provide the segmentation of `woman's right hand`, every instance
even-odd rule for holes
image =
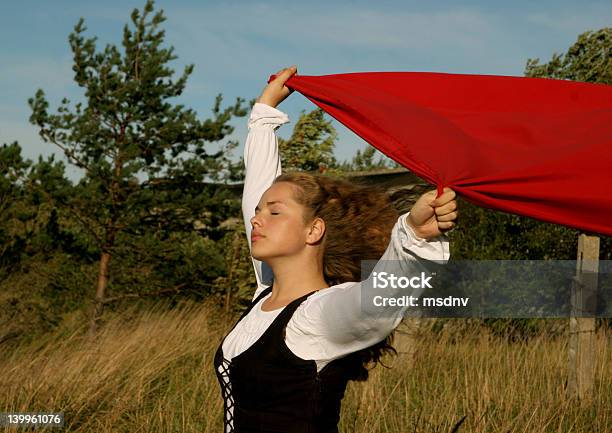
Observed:
[[[457,208],[456,193],[451,188],[445,187],[441,196],[436,198],[437,194],[437,190],[433,190],[424,194],[416,201],[407,217],[407,222],[411,227],[417,236],[428,240],[440,235],[454,228],[456,224],[457,217],[459,212]]]
[[[280,70],[275,74],[277,77],[266,86],[256,102],[262,103],[270,106],[275,107],[294,91],[285,86],[285,82],[298,71],[296,65],[291,66],[291,67]]]

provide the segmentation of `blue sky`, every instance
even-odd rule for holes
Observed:
[[[157,0],[156,9],[163,9],[165,14],[166,45],[173,45],[178,59],[172,65],[179,75],[185,64],[192,63],[196,65],[184,94],[177,101],[194,109],[202,119],[210,117],[216,94],[222,93],[227,106],[240,96],[248,100],[259,95],[269,75],[284,67],[297,63],[299,75],[314,75],[368,71],[433,71],[455,73],[522,75],[527,58],[549,59],[554,52],[564,52],[582,32],[612,25],[612,2],[596,1],[439,1],[282,1],[205,1]],[[39,88],[45,90],[53,112],[64,96],[76,102],[83,93],[73,82],[72,61],[67,37],[80,17],[85,18],[86,36],[97,36],[99,50],[110,42],[119,45],[123,27],[133,9],[143,7],[145,0],[69,1],[36,1],[14,2],[3,0],[0,4],[0,51],[2,62],[0,69],[0,144],[18,140],[27,158],[33,159],[55,153],[64,161],[62,153],[53,144],[41,142],[35,127],[29,123],[30,110],[26,101]],[[278,130],[279,136],[288,137],[301,111],[316,108],[297,91],[278,107],[290,116],[291,122]],[[340,137],[335,146],[338,159],[347,159],[368,144],[334,120]],[[237,118],[231,123],[237,128],[230,138],[243,143],[247,133],[246,118]],[[67,167],[67,174],[74,181],[82,176],[78,169]],[[234,159],[243,154],[243,144],[234,153]]]

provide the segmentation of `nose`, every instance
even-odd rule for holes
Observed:
[[[251,225],[254,227],[256,222],[258,226],[260,226],[260,222],[258,218],[258,215],[254,215],[250,220]]]

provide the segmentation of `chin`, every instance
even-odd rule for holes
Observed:
[[[276,257],[280,257],[287,254],[286,252],[272,249],[268,248],[269,249],[263,248],[259,248],[255,245],[251,250],[251,255],[253,258],[262,262]]]
[[[267,257],[266,254],[262,254],[262,252],[255,246],[253,246],[251,250],[251,256],[255,259],[261,261],[262,261]]]

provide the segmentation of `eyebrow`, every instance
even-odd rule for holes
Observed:
[[[275,200],[277,201],[268,201],[266,204],[266,205],[270,205],[278,203],[285,205],[285,203],[279,200]],[[255,207],[255,211],[259,210],[260,209],[258,205]]]

